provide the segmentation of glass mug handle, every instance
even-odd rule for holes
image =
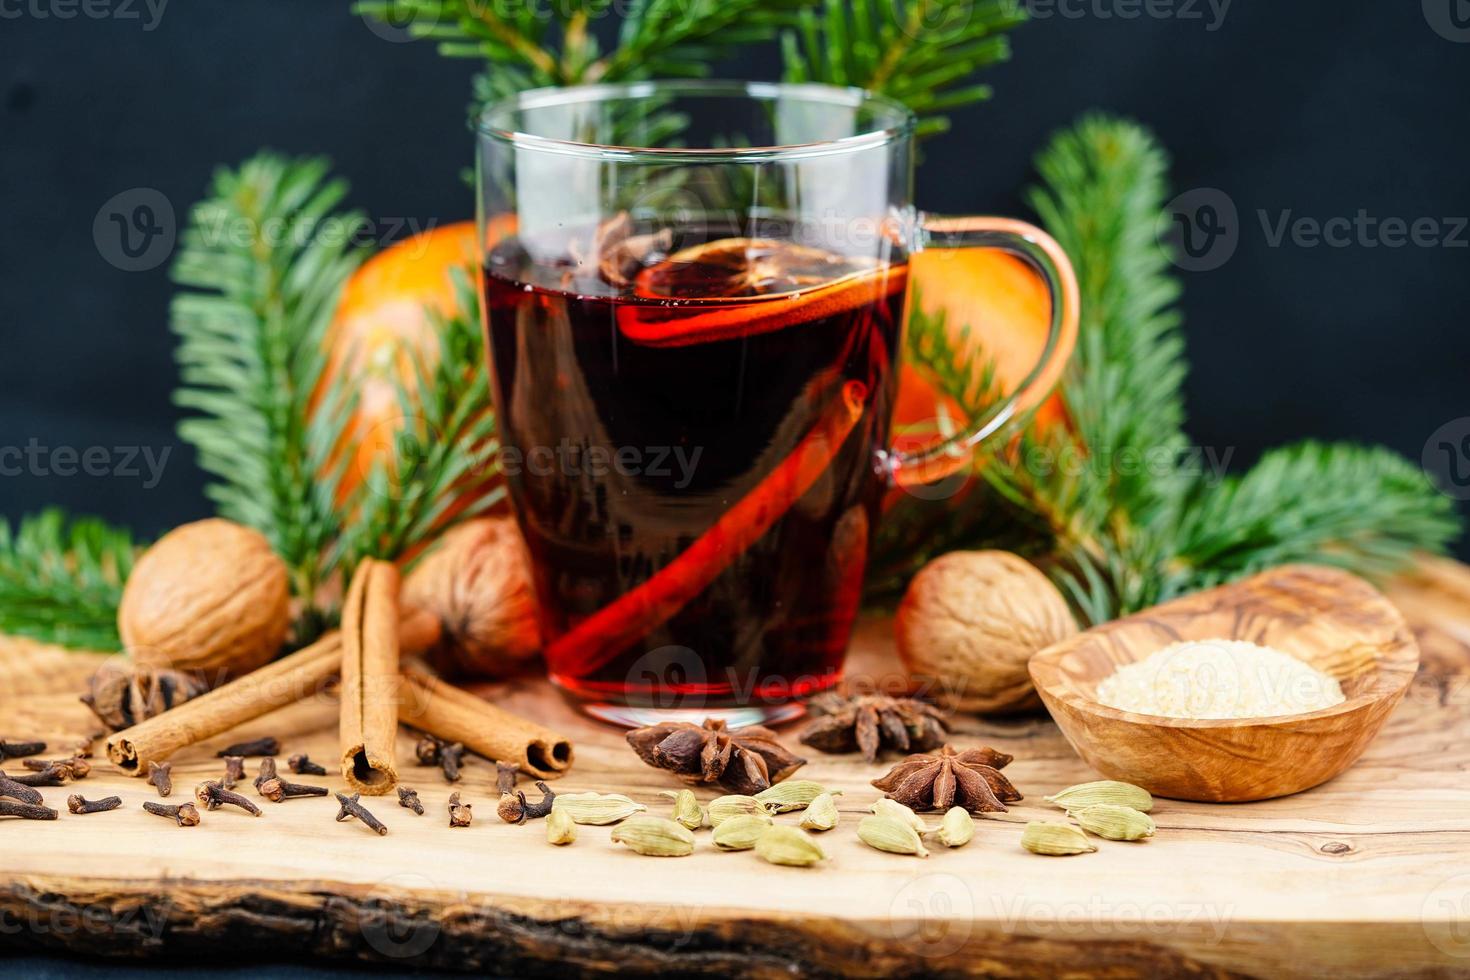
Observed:
[[[904,488],[936,482],[952,474],[966,464],[973,449],[1017,417],[1039,405],[1056,385],[1075,345],[1078,327],[1078,284],[1070,261],[1056,241],[1041,229],[1016,219],[982,216],[942,217],[918,214],[913,252],[928,249],[997,248],[1019,257],[1041,275],[1051,299],[1051,314],[1048,337],[1038,361],[1014,391],[981,417],[970,421],[965,429],[914,453],[891,448],[882,459],[893,484]]]

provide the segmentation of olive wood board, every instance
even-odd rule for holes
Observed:
[[[1470,568],[1429,559],[1389,589],[1422,646],[1420,673],[1381,733],[1354,768],[1309,792],[1264,802],[1230,805],[1157,801],[1157,836],[1138,844],[1101,842],[1098,853],[1062,858],[1032,856],[1018,846],[1026,820],[1060,817],[1041,797],[1095,776],[1046,717],[958,721],[955,745],[990,744],[1017,757],[1007,772],[1027,799],[981,821],[972,844],[954,851],[935,844],[928,859],[877,853],[856,840],[855,823],[879,793],[867,784],[887,767],[810,751],[802,775],[841,790],[842,825],[820,838],[831,860],[811,870],[769,866],[750,853],[719,853],[703,830],[690,858],[642,858],[609,841],[610,828],[585,826],[571,847],[548,846],[540,822],[514,827],[496,819],[492,765],[473,759],[457,787],[476,810],[473,827],[448,828],[448,787],[436,771],[413,765],[410,736],[400,735],[401,773],[427,805],[421,818],[383,797],[368,802],[391,830],[381,839],[356,822],[336,823],[332,799],[266,804],[263,818],[225,810],[205,814],[201,826],[182,829],[140,810],[153,788],[100,762],[85,782],[42,791],[63,814],[53,823],[0,820],[0,953],[37,948],[125,958],[354,959],[392,966],[533,975],[673,973],[714,976],[862,975],[867,976],[1470,976]],[[681,784],[637,760],[618,731],[581,717],[541,679],[524,678],[478,690],[573,737],[578,761],[555,789],[625,792],[657,814],[669,813],[662,791]],[[0,644],[0,737],[76,738],[93,725],[74,693],[99,658],[9,640]],[[230,741],[270,734],[282,739],[282,756],[303,751],[324,762],[337,755],[334,705],[301,704],[176,756],[174,802],[186,801],[195,782],[223,771],[213,752]],[[890,621],[875,616],[862,622],[849,664],[858,676],[896,676]],[[123,797],[122,810],[86,816],[65,813],[65,797]],[[793,749],[800,723],[781,732]]]

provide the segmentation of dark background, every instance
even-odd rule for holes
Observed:
[[[1015,32],[1013,61],[990,72],[994,101],[956,113],[955,131],[928,144],[919,179],[921,206],[935,210],[1025,213],[1020,197],[1032,156],[1051,132],[1093,106],[1131,115],[1154,129],[1173,155],[1175,189],[1220,188],[1240,214],[1239,250],[1218,270],[1184,273],[1192,434],[1201,445],[1233,449],[1237,469],[1274,444],[1303,437],[1381,441],[1417,459],[1435,428],[1470,413],[1469,364],[1470,232],[1459,231],[1459,247],[1271,246],[1259,216],[1434,218],[1445,235],[1470,211],[1470,131],[1465,124],[1470,48],[1435,31],[1433,3],[1234,2],[1220,22],[1207,4],[1156,6],[1171,15],[1124,18],[1129,1],[1069,0],[1071,5]],[[108,263],[93,240],[93,218],[106,200],[131,188],[156,188],[182,214],[204,190],[212,168],[266,146],[293,153],[328,153],[353,184],[353,201],[375,216],[446,222],[472,215],[472,197],[456,175],[471,159],[464,113],[474,64],[440,59],[428,44],[386,42],[348,11],[346,0],[250,0],[169,4],[155,24],[142,0],[131,5],[135,19],[37,16],[17,0],[2,0],[0,24],[0,445],[175,447],[156,489],[127,477],[0,477],[0,515],[14,517],[52,502],[103,515],[149,534],[206,512],[200,475],[175,437],[166,267],[127,273]],[[774,58],[754,56],[720,73],[774,77]]]

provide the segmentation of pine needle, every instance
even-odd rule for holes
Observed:
[[[129,532],[94,518],[71,518],[58,509],[51,509],[23,519],[13,531],[9,523],[0,519],[0,634],[18,635],[73,648],[113,652],[121,647],[116,625],[123,584],[132,567],[137,548]]]
[[[329,474],[353,404],[349,397],[328,398],[322,411],[312,401],[326,366],[324,338],[343,284],[365,256],[351,243],[363,220],[358,213],[336,211],[346,192],[346,182],[330,179],[325,159],[290,160],[264,152],[235,169],[218,170],[209,197],[194,207],[172,275],[177,283],[190,289],[177,295],[170,310],[181,382],[174,401],[195,414],[179,424],[180,437],[195,447],[199,465],[213,477],[206,491],[221,516],[260,530],[290,569],[295,594],[309,606],[332,570],[324,560],[342,524],[331,503],[336,487]]]
[[[949,129],[948,110],[990,99],[991,87],[970,82],[985,67],[1009,60],[1010,50],[1006,32],[1026,21],[1026,13],[1014,0],[825,0],[823,10],[801,9],[795,25],[782,33],[785,80],[861,87],[902,101],[919,116],[918,135],[927,136]]]

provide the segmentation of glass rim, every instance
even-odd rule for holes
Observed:
[[[859,88],[810,83],[696,79],[594,84],[530,89],[499,100],[484,108],[474,122],[479,135],[513,146],[600,159],[631,160],[758,162],[843,153],[886,145],[909,137],[916,127],[916,115],[899,101]],[[644,98],[657,95],[742,97],[758,100],[797,98],[844,108],[875,107],[892,116],[893,123],[843,137],[792,144],[743,147],[643,147],[593,143],[535,135],[495,121],[517,111],[581,103],[589,104],[621,98]]]

